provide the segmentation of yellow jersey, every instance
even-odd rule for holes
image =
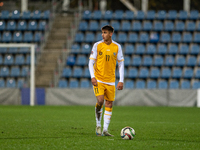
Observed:
[[[105,44],[103,40],[102,41],[96,42],[93,46],[90,56],[90,60],[91,59],[95,60],[94,69],[94,74],[96,79],[102,81],[102,82],[111,83],[115,82],[115,75],[116,65],[116,61],[121,62],[119,61],[124,61],[122,50],[120,44],[114,41],[109,45]]]

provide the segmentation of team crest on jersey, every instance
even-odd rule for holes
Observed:
[[[113,55],[116,56],[116,53],[114,51]]]
[[[102,52],[100,50],[99,55],[102,55]]]

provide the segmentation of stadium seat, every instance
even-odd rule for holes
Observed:
[[[156,46],[153,44],[148,44],[146,47],[146,54],[152,55],[156,54]]]
[[[40,32],[36,31],[34,35],[34,40],[33,38],[34,42],[42,42],[43,38],[43,34]]]
[[[124,32],[119,32],[117,37],[117,41],[120,43],[125,43],[127,40],[127,34]]]
[[[154,62],[153,65],[157,67],[160,67],[164,65],[164,61],[163,57],[158,55],[159,56],[155,56],[154,58]]]
[[[150,35],[149,39],[150,38],[149,42],[152,43],[158,43],[159,41],[160,35],[156,32],[151,32]]]
[[[127,55],[132,55],[134,52],[134,48],[133,44],[127,44],[126,43],[125,48],[124,54]]]
[[[4,56],[4,65],[13,65],[14,61],[13,55],[8,55],[8,54]]]
[[[145,46],[142,44],[138,44],[137,43],[136,48],[135,54],[137,54],[141,55],[145,53]]]
[[[23,54],[27,54],[30,53],[30,48],[28,47],[20,47],[19,49],[19,53]]]
[[[194,76],[196,79],[200,79],[200,68],[196,68],[194,72]]]
[[[23,11],[21,19],[24,19],[29,20],[31,17],[31,12],[29,11]]]
[[[172,89],[178,89],[179,87],[179,81],[175,80],[170,80],[169,83],[169,88]]]
[[[7,10],[2,10],[1,13],[1,18],[0,19],[4,20],[8,20],[10,17],[10,12]]]
[[[2,20],[0,22],[0,31],[4,31],[6,28],[6,22]]]
[[[170,34],[166,32],[162,32],[164,33],[161,33],[160,40],[160,42],[165,43],[169,43],[171,40]]]
[[[200,49],[198,44],[192,44],[190,50],[190,52],[189,53],[193,55],[198,55],[200,52],[199,53]]]
[[[163,29],[163,23],[160,21],[154,21],[153,26],[153,30],[156,31],[162,31]]]
[[[17,66],[13,66],[11,67],[10,76],[13,77],[19,77],[21,73],[20,72],[20,68]]]
[[[33,42],[33,36],[32,32],[24,32],[23,42],[29,42],[27,43]]]
[[[111,23],[112,28],[113,27],[115,31],[119,31],[120,29],[120,22],[115,20],[112,20]]]
[[[99,10],[94,10],[92,16],[93,19],[96,20],[101,20],[102,18],[102,12]]]
[[[30,55],[26,55],[25,62],[26,65],[30,65],[31,61],[31,59]],[[35,64],[36,62],[36,57],[35,59]]]
[[[32,12],[32,16],[31,19],[37,20],[41,19],[41,11],[39,10],[35,10]]]
[[[140,21],[134,21],[132,24],[132,30],[135,31],[141,31],[142,30],[142,26]]]
[[[70,79],[69,82],[69,88],[78,88],[79,87],[79,83],[77,79]]]
[[[124,31],[130,31],[131,29],[131,23],[128,21],[122,21],[121,26],[121,30]]]
[[[132,79],[133,78],[137,78],[138,76],[138,72],[137,68],[135,68],[129,67],[127,73],[127,77]]]
[[[135,19],[139,20],[143,20],[145,18],[145,14],[144,11],[138,10],[136,16],[135,14]]]
[[[50,19],[51,15],[51,14],[50,10],[45,10],[43,13],[43,15],[41,19],[46,19],[46,20]]]
[[[124,59],[124,66],[129,66],[131,64],[131,60],[130,56],[126,56],[125,54]]]
[[[178,15],[178,19],[182,20],[186,20],[188,17],[187,11],[181,10],[180,10]]]
[[[137,80],[135,85],[136,89],[144,89],[146,85],[145,86],[145,81],[143,80]]]
[[[22,42],[23,36],[21,31],[17,31],[13,33],[13,36],[12,41],[15,42],[19,42],[17,43]]]
[[[182,69],[177,67],[174,67],[172,70],[172,78],[179,79],[182,77]]]
[[[168,82],[165,80],[159,80],[158,83],[158,89],[167,89],[168,87]]]
[[[102,28],[104,26],[109,24],[109,21],[107,20],[100,20],[100,25],[99,23],[100,26],[98,27]]]
[[[23,66],[21,70],[21,76],[24,77],[29,76],[30,75],[30,71],[29,67],[25,66]]]
[[[26,87],[26,83],[24,78],[18,78],[17,81],[17,88],[21,88]]]
[[[139,35],[139,42],[144,43],[148,43],[149,41],[149,37],[148,33],[144,32],[141,32]]]
[[[167,19],[172,20],[178,19],[177,18],[177,11],[175,10],[169,10],[168,12]]]
[[[17,54],[15,57],[15,65],[24,65],[25,64],[25,60],[24,55],[21,54]]]
[[[6,87],[9,88],[15,88],[16,87],[16,83],[15,79],[11,78],[9,79],[7,79],[6,82]]]
[[[153,10],[148,10],[146,15],[146,19],[149,20],[154,20],[156,16],[156,12]]]
[[[148,67],[152,66],[153,62],[153,60],[151,56],[144,56],[143,58],[142,65],[146,67]]]
[[[78,32],[77,34],[76,32],[75,38],[75,42],[82,43],[84,40],[84,34],[80,32]]]
[[[199,31],[200,31],[200,21],[196,21],[197,26],[196,24],[196,30]]]
[[[3,63],[3,57],[4,56],[0,55],[0,65],[4,64]]]
[[[101,32],[97,32],[96,34],[95,41],[101,41],[102,39],[102,33]]]
[[[1,66],[0,72],[0,76],[3,77],[8,77],[10,75],[10,71],[8,67],[6,66],[2,67]]]
[[[165,59],[165,64],[164,62],[165,66],[166,66],[170,67],[174,65],[175,63],[174,57],[169,55],[170,56],[166,56]]]
[[[67,88],[67,86],[68,84],[66,79],[60,79],[58,85],[59,88]]]
[[[73,56],[68,56],[66,61],[66,65],[73,66],[74,66],[76,61],[76,57],[72,55]]]
[[[130,32],[128,35],[128,42],[131,43],[136,43],[138,40],[138,34],[136,33]]]
[[[200,33],[195,32],[194,34],[193,41],[194,42],[199,44],[200,42]]]
[[[18,52],[18,48],[16,47],[12,47],[8,48],[8,53],[13,54],[17,54]]]
[[[185,55],[189,53],[189,46],[186,44],[181,44],[179,48],[179,54]]]
[[[197,58],[194,56],[188,56],[187,58],[186,65],[190,67],[194,67],[197,63]]]
[[[180,88],[183,89],[190,89],[190,81],[186,80],[181,80],[180,84]]]
[[[99,25],[97,21],[96,20],[92,20],[89,22],[88,29],[91,31],[98,31],[99,29]]]
[[[124,15],[125,20],[131,20],[131,22],[134,18],[134,12],[130,10],[126,10],[125,13],[125,17]]]
[[[191,68],[185,68],[183,71],[183,78],[187,79],[191,79],[193,76],[193,69]]]
[[[90,43],[94,42],[95,38],[95,34],[91,32],[86,32],[85,35],[85,41],[86,43]]]
[[[161,78],[168,79],[171,77],[171,69],[169,68],[162,68],[161,73]]]
[[[5,82],[3,78],[0,78],[0,88],[5,88]]]
[[[147,89],[156,89],[157,87],[157,82],[154,80],[148,80],[147,83]]]
[[[80,66],[84,66],[88,64],[87,61],[88,63],[88,58],[84,55],[78,55],[76,61],[76,65]]]
[[[178,53],[178,46],[175,44],[169,44],[168,49],[168,54],[173,55],[179,54]]]
[[[43,31],[47,30],[48,29],[48,25],[46,21],[45,20],[41,20],[40,22],[39,20],[38,26],[38,30]]]
[[[2,40],[0,41],[8,43],[12,41],[12,33],[8,31],[4,31],[3,34]]]
[[[194,80],[192,83],[191,87],[193,88],[191,89],[199,89],[200,87],[200,82],[198,80]]]
[[[83,77],[86,78],[90,78],[90,74],[88,66],[87,68],[86,66],[83,70]]]
[[[188,32],[185,32],[183,33],[182,42],[187,43],[191,43],[193,39],[192,38],[192,34]]]
[[[31,20],[33,21],[29,21],[28,24],[28,30],[33,31],[37,30],[37,21]]]
[[[134,88],[134,81],[129,79],[128,78],[125,82],[125,86],[124,84],[125,89],[130,89]]]
[[[155,17],[159,20],[164,20],[168,17],[167,16],[166,14],[167,14],[165,10],[159,10],[157,13],[157,17]]]
[[[174,43],[180,43],[182,40],[181,34],[178,32],[173,32],[172,35],[172,40],[170,40]]]
[[[194,20],[200,19],[199,18],[199,14],[198,10],[191,10],[189,15],[189,19]]]
[[[160,69],[156,68],[151,68],[149,77],[153,79],[156,79],[160,77]]]
[[[103,18],[106,20],[111,20],[113,16],[113,12],[110,10],[106,10]]]
[[[27,28],[27,22],[23,20],[22,21],[18,21],[17,30],[21,31],[25,31]]]
[[[75,78],[81,78],[83,74],[83,70],[82,67],[74,67],[72,71],[72,76]]]
[[[91,53],[91,45],[89,44],[82,44],[81,48],[81,52],[82,54],[86,54],[87,55]]]
[[[80,88],[90,88],[91,86],[90,85],[90,81],[87,79],[81,79],[80,82]]]
[[[175,24],[175,30],[180,32],[185,30],[185,25],[183,21],[176,21]]]
[[[151,31],[153,26],[151,25],[153,24],[149,21],[144,21],[143,26],[143,30],[146,31]]]
[[[148,68],[140,68],[139,72],[138,77],[141,78],[145,79],[148,78],[149,74],[149,72]]]
[[[88,27],[88,23],[84,20],[80,22],[79,25],[78,29],[81,31],[87,31]]]
[[[174,25],[172,21],[165,21],[164,24],[164,30],[168,32],[169,32],[174,30]]]
[[[194,31],[196,27],[196,26],[195,22],[191,21],[187,21],[186,24],[186,30],[190,32]]]
[[[87,10],[85,10],[82,15],[82,19],[89,20],[91,19],[91,11]]]
[[[124,13],[123,10],[116,10],[113,16],[113,19],[120,20],[124,19],[123,18]]]
[[[186,61],[185,57],[181,55],[182,56],[178,56],[176,57],[176,61],[175,65],[179,67],[181,67],[185,66],[186,62]]]
[[[69,78],[72,76],[72,69],[69,67],[65,67],[62,72],[62,77]]]
[[[5,28],[9,31],[13,31],[16,30],[16,22],[12,20],[9,20],[7,23],[7,27]]]

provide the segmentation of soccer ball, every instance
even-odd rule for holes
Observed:
[[[133,128],[126,126],[128,127],[124,127],[121,131],[121,138],[125,140],[132,140],[135,136],[135,130]]]

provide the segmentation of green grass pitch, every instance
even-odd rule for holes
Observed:
[[[95,149],[116,150],[117,149],[121,150],[125,149],[136,150],[149,150],[153,149],[162,150],[195,150],[200,149],[200,109],[193,107],[147,107],[125,106],[114,106],[109,130],[115,137],[97,137],[95,134],[95,121],[94,106],[33,106],[35,107],[27,106],[0,106],[0,150],[41,150],[45,149],[52,150],[58,150],[69,149],[73,150],[88,149],[94,150]],[[130,126],[134,128],[136,132],[136,137],[132,140],[121,140],[120,133],[121,129],[126,126]]]

